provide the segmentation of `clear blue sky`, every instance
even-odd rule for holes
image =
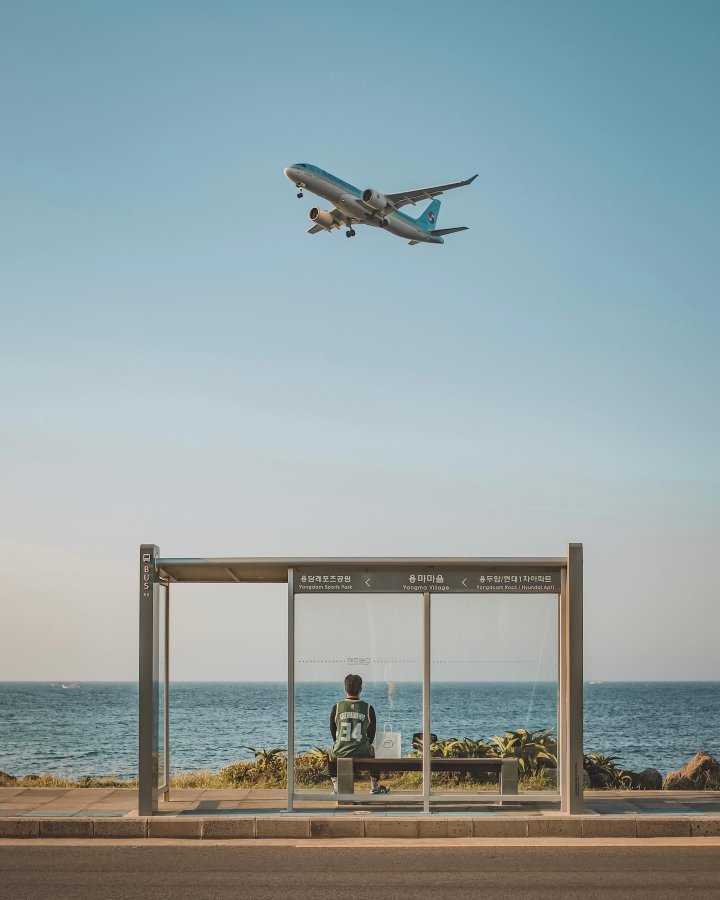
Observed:
[[[587,671],[590,678],[718,677],[719,583],[713,570],[720,534],[719,106],[720,6],[710,2],[284,3],[6,3],[0,32],[1,356],[3,618],[19,635],[0,657],[0,678],[134,678],[137,544],[155,540],[168,555],[395,554],[425,555],[557,555],[571,539],[586,545]],[[359,229],[357,238],[306,234],[311,196],[299,202],[281,170],[296,161],[312,161],[359,186],[394,191],[481,174],[473,186],[444,198],[439,227],[471,226],[441,247],[410,246],[376,230]],[[242,677],[232,643],[205,602],[178,623],[178,677]],[[229,598],[216,606],[237,636],[248,612]]]

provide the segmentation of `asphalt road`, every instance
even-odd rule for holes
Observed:
[[[359,900],[425,900],[431,898],[514,900],[594,900],[598,898],[670,900],[720,897],[720,846],[647,847],[526,847],[448,846],[387,848],[307,846],[200,845],[194,841],[179,845],[101,844],[97,841],[89,846],[50,846],[43,844],[0,845],[0,897],[4,900],[35,898],[62,900],[133,898],[216,898],[293,900],[297,898]]]

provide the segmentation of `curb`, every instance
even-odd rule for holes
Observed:
[[[87,817],[59,818],[0,817],[0,839],[39,838],[156,839],[160,838],[205,839],[242,839],[415,838],[537,838],[651,838],[720,836],[720,818],[703,816],[619,816],[487,817],[456,816],[359,818],[322,816],[241,816],[188,818],[183,816],[100,818]]]

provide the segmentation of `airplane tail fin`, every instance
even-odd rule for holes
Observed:
[[[436,226],[441,204],[441,200],[434,199],[416,221],[421,228],[426,231],[432,231]]]

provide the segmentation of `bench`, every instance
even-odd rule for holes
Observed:
[[[491,772],[499,774],[499,789],[501,795],[517,795],[519,766],[517,758],[465,758],[431,757],[431,773],[450,772],[464,774],[479,775]],[[380,777],[383,772],[399,772],[422,771],[423,761],[422,757],[381,758],[369,757],[337,757],[338,799],[354,794],[354,776],[355,770]]]

